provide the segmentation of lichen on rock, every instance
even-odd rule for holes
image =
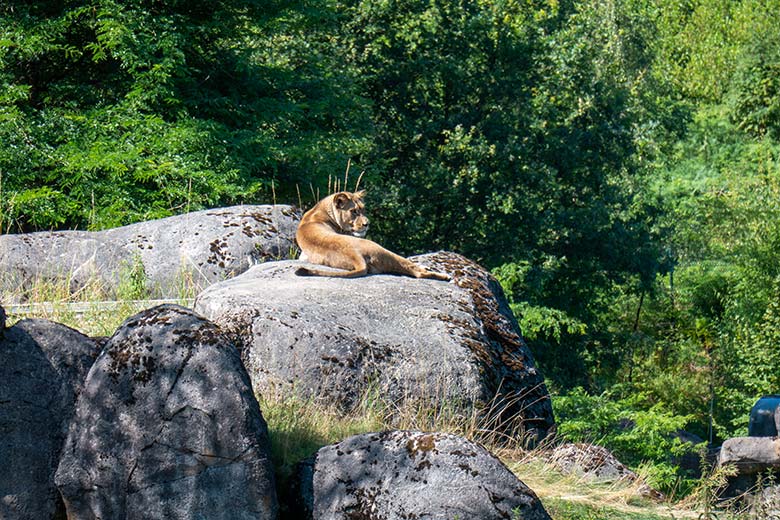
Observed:
[[[260,393],[275,392],[334,404],[349,411],[370,394],[398,407],[420,401],[433,408],[467,411],[482,410],[485,424],[508,435],[525,435],[534,440],[544,437],[554,422],[547,390],[495,278],[476,264],[451,252],[418,257],[414,260],[453,276],[453,283],[388,275],[374,275],[353,279],[342,279],[294,276],[300,261],[269,262],[255,267],[241,276],[213,285],[197,297],[195,308],[220,326],[239,347],[255,388]]]
[[[96,510],[103,518],[234,519],[275,518],[277,508],[267,428],[236,349],[213,323],[182,307],[165,304],[130,317],[109,340],[87,376],[55,478],[71,518],[88,518]]]
[[[411,431],[388,431],[357,435],[320,449],[316,454],[299,465],[294,478],[292,506],[295,518],[319,520],[389,520],[417,518],[478,518],[482,520],[517,518],[523,520],[549,520],[549,516],[536,495],[526,486],[497,458],[482,447],[462,437],[442,433]]]

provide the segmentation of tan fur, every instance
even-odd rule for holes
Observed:
[[[440,280],[450,280],[447,275],[430,271],[364,238],[368,228],[368,220],[364,213],[363,197],[366,192],[360,191],[355,193],[341,192],[326,197],[305,213],[299,225],[296,235],[296,240],[303,253],[301,258],[309,262],[344,270],[343,272],[332,272],[302,267],[296,270],[296,274],[303,276],[352,277],[383,273],[402,275],[418,278],[428,278]]]

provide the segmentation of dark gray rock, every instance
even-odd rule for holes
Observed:
[[[492,519],[545,520],[550,518],[533,491],[523,484],[504,464],[482,447],[463,438],[448,434],[405,431],[392,431],[354,436],[339,443],[322,448],[311,458],[299,465],[293,487],[297,500],[294,518],[306,519],[351,520],[451,519],[456,518],[488,520]]]
[[[488,272],[461,256],[449,253],[438,253],[414,259],[454,278],[452,283],[388,275],[375,275],[353,279],[298,277],[294,273],[300,261],[273,262],[257,266],[239,277],[211,286],[197,297],[195,309],[221,326],[242,348],[242,355],[257,392],[287,392],[352,409],[369,390],[391,403],[421,400],[433,405],[467,409],[489,409],[490,427],[507,432],[519,425],[532,438],[542,438],[554,422],[547,389],[503,296],[500,286]]]
[[[273,472],[270,462],[267,428],[236,349],[213,324],[182,307],[167,305],[144,311],[128,319],[113,335],[88,374],[55,478],[71,518],[83,519],[140,518],[193,519],[274,519],[277,511]]]
[[[43,320],[22,320],[4,331],[4,337],[0,337],[0,463],[0,518],[20,520],[43,520],[64,517],[64,508],[54,483],[54,474],[78,393],[99,348],[96,342],[74,330],[59,324]]]
[[[270,259],[288,258],[295,249],[294,236],[299,218],[298,211],[289,206],[240,206],[195,212],[97,232],[71,231],[34,233],[17,235],[0,235],[0,290],[18,296],[20,302],[35,283],[68,281],[72,293],[91,283],[98,284],[109,291],[115,291],[123,278],[133,273],[145,280],[146,288],[156,296],[178,297],[184,280],[200,288],[243,272],[252,265]]]

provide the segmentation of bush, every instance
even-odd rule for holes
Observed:
[[[576,388],[566,394],[553,396],[553,405],[558,421],[558,435],[564,440],[570,442],[586,442],[603,446],[612,451],[619,460],[634,468],[642,467],[642,472],[647,474],[650,485],[667,494],[690,488],[689,484],[673,462],[674,458],[690,451],[691,446],[685,444],[675,435],[689,423],[690,417],[676,415],[659,404],[652,405],[646,402],[641,394],[619,397],[620,386],[615,386],[612,391],[590,396],[583,388]]]

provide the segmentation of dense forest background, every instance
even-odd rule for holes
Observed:
[[[352,164],[350,186],[362,171],[373,224],[372,238],[405,255],[448,248],[481,262],[499,277],[554,394],[561,434],[605,442],[630,461],[653,460],[674,479],[676,470],[663,461],[674,445],[667,433],[683,428],[713,442],[745,432],[750,407],[760,395],[780,390],[780,0],[372,0],[214,1],[106,0],[4,1],[0,6],[0,228],[7,233],[57,229],[98,229],[210,207],[272,201],[307,206]]]

